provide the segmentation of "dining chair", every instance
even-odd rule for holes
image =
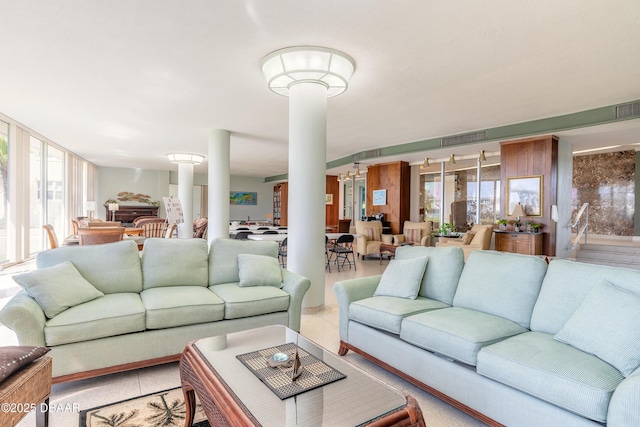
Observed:
[[[177,227],[177,224],[172,224],[168,226],[164,235],[164,238],[172,238],[174,235],[175,231]]]
[[[269,227],[265,226],[261,226],[256,229],[258,230],[269,230]]]
[[[288,238],[285,238],[280,244],[278,250],[278,257],[282,268],[286,268],[286,264],[285,260],[287,257],[287,242]]]
[[[106,228],[121,227],[121,222],[119,221],[94,221],[88,223],[88,227],[91,228]]]
[[[338,271],[340,272],[340,266],[344,266],[347,261],[351,267],[353,261],[354,270],[357,270],[354,257],[353,246],[354,236],[350,234],[346,234],[339,237],[336,241],[334,245],[329,249],[332,254],[332,258],[338,267]],[[351,256],[351,261],[349,258],[349,253]],[[342,263],[339,261],[342,260]]]
[[[238,227],[237,226],[236,231],[240,231],[251,230],[247,227]]]
[[[329,272],[331,272],[330,265],[330,256],[328,250],[329,241],[328,236],[325,235],[325,257],[326,259],[325,268],[327,268]]]
[[[75,219],[71,219],[73,236],[78,234],[79,223],[79,220]]]
[[[58,248],[59,246],[57,236],[54,229],[52,225],[48,224],[42,226],[42,227],[47,233],[48,238],[50,247],[52,249]]]
[[[142,232],[141,235],[148,238],[153,237],[164,237],[167,229],[167,225],[166,221],[164,222],[147,222],[142,224],[139,228],[142,228]]]
[[[80,245],[94,245],[115,242],[123,240],[125,227],[100,227],[96,228],[80,228],[78,231]]]
[[[270,234],[279,234],[277,230],[265,230],[263,234],[265,235]]]
[[[237,233],[236,232],[235,239],[242,240],[248,240],[248,236],[254,233],[250,231],[242,231]]]

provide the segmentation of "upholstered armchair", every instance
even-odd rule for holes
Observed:
[[[382,221],[356,221],[355,226],[358,237],[356,242],[358,255],[362,256],[363,261],[365,256],[373,254],[379,255],[380,251],[380,245],[382,242]]]
[[[486,250],[490,249],[493,230],[493,225],[475,224],[463,237],[454,239],[450,238],[440,238],[438,243],[436,243],[436,247],[448,247],[452,246],[459,247],[463,250],[465,262],[466,261],[470,253],[476,250]]]
[[[397,246],[403,243],[411,243],[416,246],[429,246],[431,237],[432,225],[432,221],[417,222],[405,221],[403,227],[403,234],[395,235],[393,237],[393,244]]]

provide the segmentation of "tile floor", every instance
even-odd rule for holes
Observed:
[[[109,403],[180,386],[177,363],[166,365],[111,375],[103,377],[54,385],[52,391],[51,402],[57,406],[66,405],[84,410]],[[339,340],[338,333],[338,310],[337,301],[332,288],[334,283],[340,280],[381,274],[388,263],[384,260],[381,266],[377,259],[368,258],[364,261],[356,260],[356,269],[347,267],[340,272],[334,267],[325,274],[325,305],[323,310],[313,315],[302,315],[301,333],[332,352],[337,352]],[[430,427],[483,426],[485,425],[392,374],[374,365],[350,351],[345,358],[385,382],[400,389],[416,398],[425,416],[425,420]],[[50,412],[50,427],[78,427],[79,417],[77,412]],[[0,278],[0,308],[17,290],[15,284],[10,278],[11,270],[7,270]],[[8,329],[0,326],[0,345],[16,345],[15,336]],[[31,413],[17,426],[22,427],[35,427],[35,417]],[[34,267],[32,263],[11,269],[15,272]]]

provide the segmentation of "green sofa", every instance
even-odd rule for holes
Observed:
[[[178,360],[186,344],[192,340],[274,324],[284,325],[299,331],[302,300],[310,285],[309,279],[280,268],[277,263],[278,243],[215,239],[209,248],[203,239],[152,239],[147,239],[141,256],[133,240],[101,245],[57,248],[39,253],[37,257],[37,270],[13,278],[26,288],[12,298],[0,312],[0,322],[16,332],[20,345],[46,346],[51,348],[54,382],[73,380]]]
[[[525,426],[598,426],[623,427],[640,426],[640,271],[558,260],[547,263],[539,257],[487,251],[474,251],[465,263],[460,248],[401,247],[396,250],[396,265],[387,267],[383,275],[342,281],[334,285],[340,308],[340,354],[355,351],[490,425]],[[426,266],[421,270],[412,267],[426,257]],[[417,281],[414,295],[406,284],[415,282],[415,276]]]

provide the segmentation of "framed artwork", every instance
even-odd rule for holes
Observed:
[[[230,191],[230,205],[257,205],[257,192],[252,192]]]
[[[375,206],[386,205],[386,189],[383,189],[379,190],[373,190],[373,205]]]
[[[325,197],[325,201],[326,205],[333,205],[333,194],[326,194]]]
[[[520,202],[527,217],[542,216],[543,175],[536,175],[534,176],[527,176],[507,178],[507,186],[506,190],[507,204],[507,215],[511,216],[516,205]]]

